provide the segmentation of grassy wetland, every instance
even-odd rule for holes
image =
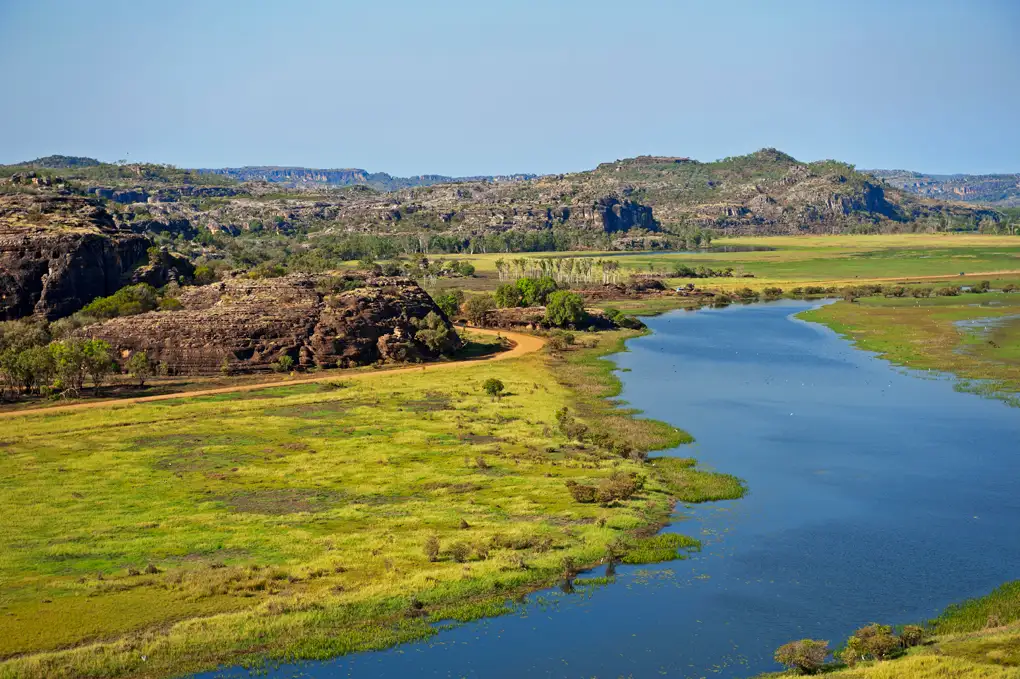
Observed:
[[[257,390],[68,412],[27,414],[6,420],[0,438],[0,497],[7,511],[0,544],[0,677],[168,677],[219,665],[327,657],[428,637],[437,621],[467,620],[508,610],[516,596],[608,559],[630,562],[675,558],[680,550],[698,548],[697,540],[652,537],[669,516],[673,502],[737,497],[744,491],[738,480],[696,470],[691,461],[649,464],[642,453],[691,440],[683,431],[638,418],[607,400],[619,389],[602,354],[617,350],[629,333],[607,333],[583,337],[586,346],[555,354],[545,351],[504,361]],[[481,390],[488,378],[500,379],[506,391],[496,399]],[[571,494],[580,485],[602,494],[594,501],[577,501]]]

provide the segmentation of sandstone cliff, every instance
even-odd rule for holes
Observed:
[[[461,343],[451,325],[429,296],[413,280],[397,277],[373,277],[366,274],[348,273],[332,276],[291,275],[279,278],[253,280],[238,276],[208,286],[185,288],[179,298],[184,309],[117,318],[85,329],[82,333],[108,341],[124,359],[136,351],[145,351],[151,361],[165,363],[175,374],[208,374],[222,371],[245,372],[268,370],[287,355],[297,367],[347,367],[383,361],[418,361],[438,357],[441,351],[454,349]],[[419,331],[420,321],[433,311],[448,331],[442,347],[428,347]]]
[[[72,314],[97,297],[110,295],[127,283],[136,267],[145,263],[150,242],[146,237],[118,227],[109,213],[95,201],[80,197],[49,194],[14,193],[0,196],[0,320],[9,320],[36,314],[51,320]]]

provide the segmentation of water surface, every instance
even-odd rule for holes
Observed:
[[[927,619],[952,602],[982,594],[1005,581],[1020,578],[1020,492],[1020,412],[1000,402],[954,391],[950,380],[905,373],[851,346],[826,328],[791,318],[812,303],[787,302],[673,313],[647,320],[654,334],[628,342],[630,352],[616,356],[625,387],[622,397],[651,416],[691,431],[698,443],[666,454],[694,455],[709,466],[745,478],[751,491],[741,500],[678,508],[678,521],[668,529],[702,537],[706,548],[688,560],[619,570],[617,584],[585,594],[540,593],[519,613],[462,626],[427,641],[326,662],[283,667],[268,673],[272,677],[482,677],[486,678],[743,677],[774,668],[771,652],[783,642],[804,636],[839,641],[856,627],[875,620],[895,624]]]

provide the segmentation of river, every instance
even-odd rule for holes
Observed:
[[[706,466],[743,477],[751,491],[741,500],[677,508],[677,521],[667,529],[701,537],[705,549],[688,559],[652,566],[620,567],[615,585],[568,595],[555,590],[534,594],[519,613],[464,625],[425,641],[385,651],[274,669],[267,676],[333,678],[479,677],[484,678],[747,677],[773,668],[772,651],[787,640],[807,637],[841,641],[856,627],[874,621],[895,624],[927,620],[952,602],[983,594],[1005,581],[1020,578],[1020,444],[1020,412],[1000,402],[954,391],[952,380],[906,372],[855,348],[826,328],[792,318],[812,303],[786,301],[668,314],[646,320],[653,333],[628,342],[629,352],[615,356],[624,385],[623,398],[648,415],[691,431],[698,442],[666,453],[697,457]]]

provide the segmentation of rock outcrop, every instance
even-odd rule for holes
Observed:
[[[179,299],[184,308],[117,318],[82,330],[84,334],[108,341],[124,360],[137,351],[144,351],[152,362],[163,363],[174,374],[210,374],[223,371],[250,372],[269,370],[286,355],[296,367],[348,367],[384,361],[419,361],[438,357],[441,352],[455,349],[461,342],[444,314],[413,280],[400,277],[374,277],[360,272],[331,275],[297,275],[254,280],[239,276],[205,286],[184,288]],[[437,315],[447,333],[440,346],[427,344],[420,323],[431,312]]]
[[[133,270],[147,261],[148,238],[118,227],[109,213],[96,201],[80,197],[37,193],[14,193],[0,196],[0,320],[11,320],[35,314],[52,320],[72,314],[96,298],[112,294],[130,280]]]

